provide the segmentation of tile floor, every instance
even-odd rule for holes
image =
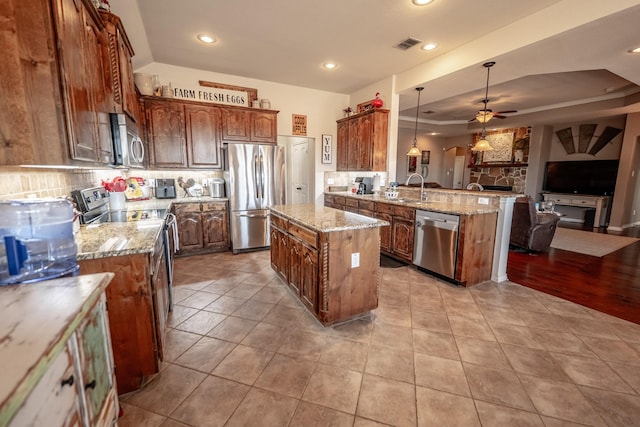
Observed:
[[[381,426],[640,426],[640,326],[509,282],[499,284],[488,282],[468,289],[456,287],[406,266],[383,268],[378,308],[365,318],[326,329],[307,313],[270,268],[268,251],[237,255],[226,253],[176,259],[176,304],[171,317],[162,372],[141,390],[121,397],[124,413],[119,426]]]

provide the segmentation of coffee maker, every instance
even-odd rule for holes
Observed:
[[[373,178],[369,177],[356,177],[355,181],[358,185],[357,195],[358,194],[373,194]]]

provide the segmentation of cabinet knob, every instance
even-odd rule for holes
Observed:
[[[95,389],[96,385],[96,381],[94,380],[89,383],[85,384],[84,389],[85,387],[85,390],[91,389]]]
[[[72,375],[68,377],[70,378],[64,379],[61,382],[61,387],[67,386],[65,385],[72,386],[74,383],[74,376]]]

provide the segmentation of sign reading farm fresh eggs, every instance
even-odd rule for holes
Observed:
[[[245,91],[239,91],[220,88],[213,88],[203,87],[193,88],[175,87],[173,91],[174,98],[204,102],[216,103],[221,104],[239,106],[250,106],[249,94]]]

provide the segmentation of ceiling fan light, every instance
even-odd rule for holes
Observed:
[[[482,137],[471,149],[473,151],[490,151],[494,149],[486,138]]]
[[[481,123],[485,123],[489,121],[494,117],[494,113],[490,111],[486,111],[482,110],[483,111],[478,111],[478,112],[475,117],[477,121]]]

